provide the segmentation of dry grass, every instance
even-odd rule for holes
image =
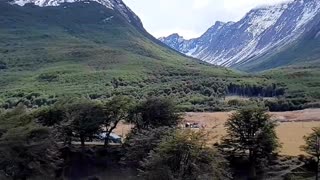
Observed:
[[[303,136],[304,136],[312,132],[312,128],[315,127],[320,126],[320,109],[308,109],[303,111],[283,112],[271,113],[274,119],[282,121],[279,125],[276,130],[279,138],[282,145],[281,154],[295,156],[303,153],[299,147],[304,144]],[[186,113],[185,120],[193,122],[197,122],[206,126],[205,130],[211,132],[210,134],[218,135],[219,138],[226,134],[224,124],[232,112],[219,112],[215,113]],[[212,142],[217,142],[217,140],[212,140]],[[217,127],[213,129],[213,127]]]
[[[280,151],[281,154],[294,156],[304,154],[299,147],[304,144],[303,136],[304,136],[312,132],[312,128],[315,127],[320,126],[320,109],[308,109],[300,111],[284,112],[271,113],[274,119],[276,119],[280,121],[279,125],[276,130],[281,143],[282,143],[282,148]],[[226,134],[224,124],[232,112],[199,113],[195,113],[191,112],[185,114],[185,120],[191,122],[196,122],[206,127],[203,129],[208,132],[210,136],[210,143],[214,143],[218,141],[222,136]],[[125,136],[130,130],[132,126],[130,125],[121,123],[116,130],[115,133],[119,135]]]

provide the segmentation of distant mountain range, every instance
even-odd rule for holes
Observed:
[[[187,40],[177,34],[173,34],[167,37],[163,37],[158,40],[160,40],[174,49],[188,55],[213,64],[234,68],[251,72],[264,70],[297,63],[305,61],[316,61],[320,59],[320,0],[295,0],[286,3],[253,9],[249,12],[239,22],[217,22],[198,38]]]

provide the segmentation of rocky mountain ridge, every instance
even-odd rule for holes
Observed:
[[[128,7],[124,4],[122,0],[14,0],[9,3],[14,4],[21,6],[24,6],[28,4],[33,4],[37,6],[44,7],[55,6],[59,6],[66,3],[83,2],[88,4],[91,2],[95,2],[100,4],[106,7],[106,8],[118,11],[128,22],[138,24],[138,26],[143,27],[142,23],[138,16]]]
[[[257,8],[250,11],[238,22],[217,22],[198,38],[187,40],[177,34],[173,34],[167,37],[160,38],[160,40],[174,49],[179,51],[185,54],[213,64],[229,67],[236,67],[242,64],[251,63],[250,61],[259,61],[259,57],[267,55],[265,54],[275,53],[298,39],[316,25],[319,20],[317,17],[320,13],[320,0],[295,0],[289,2],[275,5]]]

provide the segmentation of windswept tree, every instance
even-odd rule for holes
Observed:
[[[166,98],[156,98],[152,97],[154,98],[149,98],[136,106],[132,109],[131,108],[130,113],[128,119],[128,120],[135,125],[137,129],[142,129],[155,128],[165,126],[171,127],[175,126],[179,124],[181,120],[181,115],[179,114],[175,105],[172,101]]]
[[[85,99],[70,99],[58,102],[51,107],[44,108],[38,111],[35,115],[38,122],[43,125],[51,127],[55,126],[59,133],[59,138],[70,144],[73,137],[81,138],[80,139],[82,146],[84,146],[85,140],[99,134],[100,136],[102,133],[105,140],[105,145],[107,145],[109,137],[112,132],[117,126],[121,120],[126,120],[128,115],[129,107],[131,107],[131,100],[127,97],[120,96],[116,96],[111,99],[104,104],[92,101]]]
[[[102,105],[92,102],[88,100],[79,100],[79,101],[68,106],[66,115],[67,121],[68,122],[63,125],[65,126],[65,130],[69,132],[68,134],[72,133],[72,135],[79,138],[82,146],[84,147],[85,146],[85,142],[87,138],[91,138],[102,131],[102,125],[105,119],[105,113]]]
[[[277,149],[280,145],[277,138],[275,129],[276,123],[271,120],[271,116],[267,114],[265,110],[261,108],[246,108],[238,111],[232,114],[229,118],[225,125],[227,131],[227,135],[225,136],[223,141],[224,149],[231,151],[231,153],[244,156],[248,156],[248,158],[250,165],[250,174],[251,178],[256,179],[256,166],[261,162],[268,159]]]
[[[105,146],[107,146],[110,135],[112,132],[117,126],[121,120],[123,120],[127,119],[128,115],[129,108],[131,107],[131,99],[127,97],[120,96],[116,96],[106,103],[104,107],[104,118],[105,138]]]
[[[33,115],[35,118],[37,123],[41,124],[42,126],[51,127],[55,126],[59,126],[65,123],[70,119],[70,114],[67,118],[68,110],[69,112],[71,106],[76,106],[77,104],[86,103],[90,102],[91,101],[85,99],[71,98],[62,98],[64,99],[59,99],[56,103],[48,107],[44,107],[40,108],[33,113]]]
[[[177,131],[168,136],[164,137],[158,147],[153,150],[145,160],[141,162],[140,176],[144,179],[151,180],[155,179],[172,180],[200,180],[204,179],[217,180],[224,180],[229,179],[228,163],[221,154],[216,150],[207,146],[207,142],[206,135],[201,132],[197,132],[190,130],[175,130]]]
[[[318,128],[312,128],[313,132],[307,136],[304,137],[305,143],[305,145],[301,146],[301,149],[314,158],[315,158],[316,162],[316,169],[315,167],[316,173],[316,180],[320,179],[319,178],[319,172],[320,154],[320,127],[316,127]]]

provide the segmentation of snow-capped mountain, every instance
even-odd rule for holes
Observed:
[[[124,4],[122,0],[14,0],[9,3],[14,4],[21,6],[25,6],[27,4],[33,4],[37,6],[43,7],[52,6],[59,6],[62,4],[66,3],[83,2],[85,3],[96,2],[104,6],[109,9],[115,10],[121,13],[122,16],[127,19],[128,22],[137,24],[141,27],[143,27],[141,21],[137,15],[128,7]]]
[[[161,41],[173,48],[185,54],[205,61],[214,64],[229,67],[236,67],[239,65],[253,61],[259,61],[259,57],[278,51],[298,39],[313,26],[318,25],[320,10],[320,0],[296,0],[276,5],[257,8],[250,11],[238,22],[217,22],[200,37],[195,39],[187,40],[177,34],[174,34],[167,37],[160,38]]]

